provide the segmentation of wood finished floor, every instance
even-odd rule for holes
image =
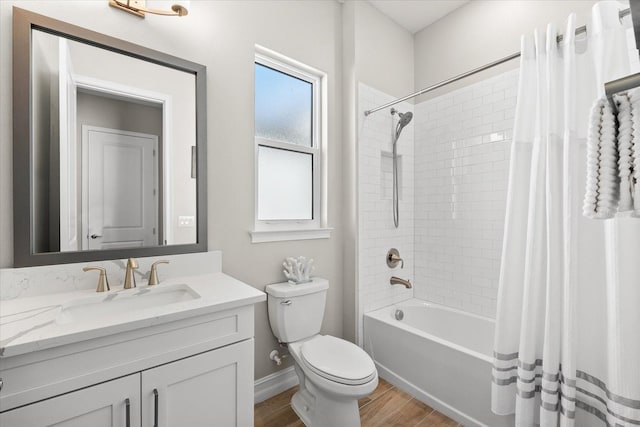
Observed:
[[[369,396],[364,398],[359,401],[360,414],[362,427],[394,426],[401,427],[462,427],[461,425],[385,381],[380,378],[378,388]],[[298,390],[297,386],[255,405],[254,418],[254,427],[305,427],[290,406],[291,397]]]

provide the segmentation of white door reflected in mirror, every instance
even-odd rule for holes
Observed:
[[[161,239],[158,223],[158,174],[156,157],[158,156],[158,136],[89,126],[84,126],[82,142],[83,159],[82,186],[82,235],[86,239],[82,247],[90,250],[138,247],[157,245]]]

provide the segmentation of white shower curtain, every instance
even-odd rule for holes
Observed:
[[[575,14],[569,17],[562,44],[556,44],[557,29],[549,24],[546,35],[539,33],[523,38],[519,89],[512,147],[496,328],[492,391],[492,410],[498,414],[516,413],[516,426],[602,426],[640,426],[640,219],[623,217],[607,220],[593,220],[582,217],[582,201],[585,189],[586,137],[589,107],[604,93],[603,82],[631,73],[626,33],[619,20],[616,1],[595,4],[588,36],[575,36]]]

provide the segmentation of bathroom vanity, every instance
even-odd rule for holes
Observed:
[[[197,425],[244,426],[253,425],[253,385],[254,333],[253,304],[265,300],[263,293],[225,274],[219,272],[168,280],[157,286],[97,293],[93,289],[1,301],[0,348],[0,426],[16,427],[57,424],[81,426],[159,426]]]

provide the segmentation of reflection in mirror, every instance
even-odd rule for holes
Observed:
[[[191,147],[196,146],[196,83],[194,74],[143,60],[32,28],[31,71],[32,138],[32,244],[34,253],[62,252],[188,244],[197,243],[197,223],[196,181]]]

